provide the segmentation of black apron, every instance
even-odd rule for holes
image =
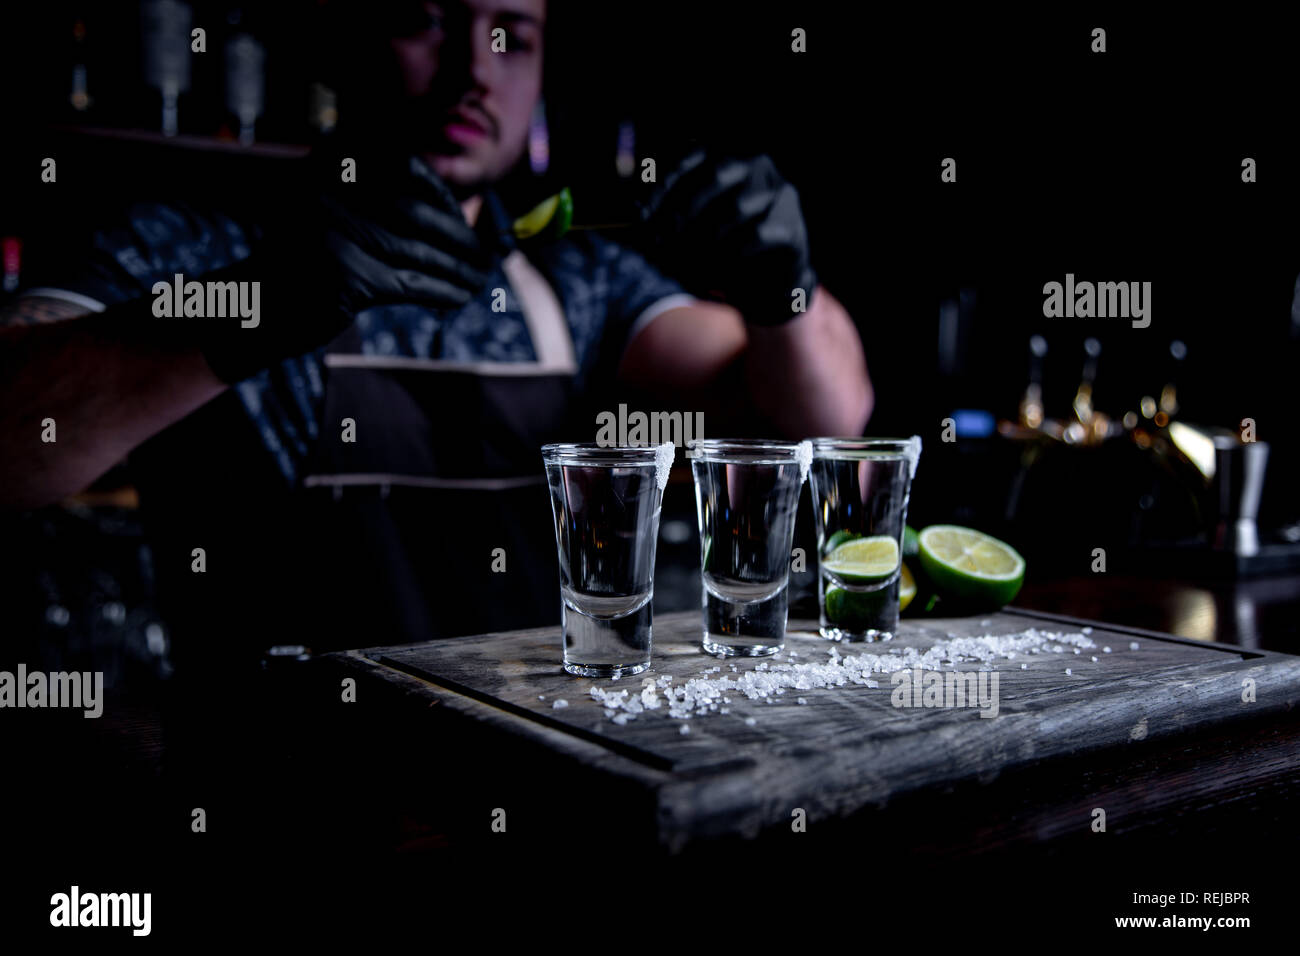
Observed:
[[[527,323],[538,361],[521,363],[465,362],[361,354],[360,336],[354,325],[330,345],[325,356],[325,393],[320,434],[309,460],[300,500],[312,529],[311,556],[321,586],[312,643],[314,649],[412,641],[554,623],[560,618],[555,532],[539,447],[546,442],[573,439],[576,361],[572,339],[558,298],[542,276],[517,249],[501,262]],[[345,418],[355,422],[355,441],[343,442]]]

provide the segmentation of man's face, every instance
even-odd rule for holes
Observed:
[[[452,0],[417,2],[412,5],[413,18],[403,35],[389,38],[407,100],[401,113],[416,128],[402,131],[413,136],[418,148],[438,175],[454,187],[473,188],[497,180],[520,158],[526,146],[530,120],[541,91],[545,0]],[[493,52],[494,31],[503,30],[504,52]]]

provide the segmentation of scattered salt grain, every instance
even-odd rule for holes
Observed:
[[[546,700],[545,695],[538,695],[538,699],[541,700]]]
[[[1137,641],[1132,641],[1129,646],[1130,650],[1138,650],[1140,646]]]
[[[1023,670],[1028,668],[1028,665],[1024,663],[1021,664],[1021,669]]]
[[[1094,631],[1090,626],[1086,626],[1081,629],[1081,633],[1085,635],[1089,635]]]
[[[1065,670],[1065,674],[1068,676],[1072,675],[1072,669],[1068,668]]]
[[[803,697],[799,697],[796,702],[800,705],[807,705],[807,700]]]
[[[1103,649],[1103,653],[1107,653],[1107,654],[1111,653],[1111,648],[1108,646],[1104,646]]]
[[[746,717],[744,723],[749,726],[753,726],[757,724],[756,718],[752,717]]]
[[[1098,662],[1098,659],[1099,660],[1097,656],[1093,655],[1092,657],[1091,655],[1091,661],[1094,662]]]
[[[568,701],[564,699],[556,699],[553,704],[553,709],[562,709],[568,707]]]
[[[689,725],[685,724],[681,724],[678,732],[682,735],[687,735],[690,733],[690,729]]]
[[[732,672],[723,677],[721,666],[708,668],[706,676],[691,678],[673,687],[671,675],[643,679],[640,694],[593,686],[589,694],[611,717],[627,715],[629,721],[653,710],[666,710],[667,718],[681,720],[728,712],[728,706],[737,695],[771,705],[779,702],[787,689],[806,691],[852,685],[879,688],[880,682],[872,678],[910,669],[941,670],[963,663],[975,664],[981,671],[993,668],[996,661],[1038,653],[1078,652],[1096,645],[1080,632],[1054,632],[1031,628],[1020,632],[967,637],[956,636],[933,642],[930,647],[894,647],[886,652],[841,655],[834,645],[822,661],[796,664],[763,661],[751,670],[740,671],[732,664]],[[806,704],[806,696],[795,698]],[[755,718],[745,719],[752,727]]]

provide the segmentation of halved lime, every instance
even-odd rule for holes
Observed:
[[[919,552],[919,536],[917,531],[911,525],[905,525],[903,539],[903,558],[912,558],[917,556]]]
[[[520,239],[527,239],[545,231],[557,238],[567,232],[572,222],[573,208],[571,193],[568,187],[564,187],[560,192],[546,199],[524,215],[515,220],[512,227],[515,236]]]
[[[906,563],[904,563],[900,571],[899,598],[899,607],[900,613],[907,609],[917,594],[917,585]]]
[[[846,529],[841,529],[834,532],[827,540],[822,552],[824,555],[828,555],[845,542],[857,539],[863,536]]]
[[[926,614],[932,612],[935,608],[939,599],[937,589],[922,565],[919,557],[903,557],[903,570],[909,573],[915,584],[916,594],[909,604],[911,614]]]
[[[850,540],[841,544],[828,554],[822,564],[823,569],[849,585],[865,585],[876,584],[888,579],[897,571],[900,561],[899,543],[888,535],[877,535]]]
[[[1013,600],[1023,584],[1025,565],[1023,557],[1008,544],[976,530],[954,525],[931,525],[919,533],[920,558],[923,568],[943,595],[960,598],[982,607],[999,608]]]

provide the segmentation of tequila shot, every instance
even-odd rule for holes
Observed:
[[[906,439],[814,438],[811,483],[818,545],[820,628],[822,636],[836,641],[871,641],[891,639],[897,629],[902,546],[911,486],[921,451],[920,437]]]
[[[651,660],[653,576],[662,498],[675,452],[671,443],[654,447],[605,447],[593,444],[557,444],[542,447],[556,530],[562,604],[563,668],[571,674],[590,677],[611,677],[635,674],[648,668]]]
[[[765,656],[777,653],[784,645],[788,608],[788,587],[795,520],[801,489],[807,476],[812,453],[810,442],[797,443],[766,441],[709,439],[690,442],[701,545],[704,652],[719,656]]]

